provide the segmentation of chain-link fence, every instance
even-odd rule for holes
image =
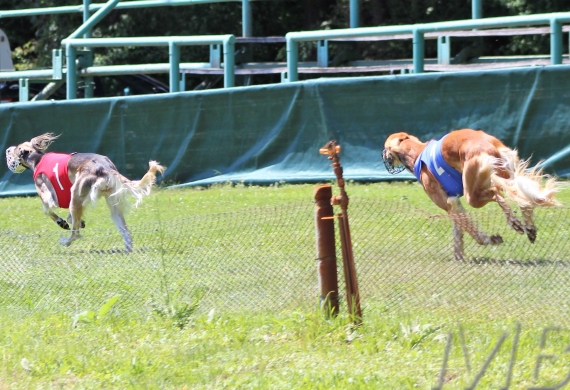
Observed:
[[[386,309],[426,310],[459,320],[475,315],[493,318],[506,318],[559,324],[568,322],[570,289],[570,250],[568,239],[570,208],[554,208],[536,209],[536,224],[539,230],[536,242],[532,245],[526,237],[515,232],[507,225],[505,217],[498,205],[492,204],[477,210],[468,208],[468,214],[486,234],[501,234],[504,244],[493,246],[480,246],[465,232],[465,261],[454,260],[451,221],[445,213],[431,209],[427,211],[405,201],[378,201],[353,202],[350,212],[353,241],[363,304],[373,302],[383,305]]]
[[[31,235],[19,235],[16,230],[0,230],[0,306],[20,314],[43,310],[68,313],[96,309],[112,296],[120,295],[118,309],[133,312],[145,311],[149,308],[197,302],[202,311],[257,310],[276,312],[284,310],[310,310],[318,306],[319,296],[316,264],[314,206],[311,202],[296,202],[272,208],[254,208],[228,213],[212,214],[166,221],[154,220],[143,226],[131,226],[135,245],[134,253],[124,254],[121,236],[114,230],[85,229],[84,238],[65,248],[57,242],[62,231],[44,231]],[[570,247],[568,237],[570,208],[537,209],[538,239],[534,245],[508,227],[498,206],[491,204],[480,210],[469,210],[470,215],[486,233],[503,235],[504,244],[490,247],[478,246],[469,235],[464,236],[466,261],[458,262],[453,257],[451,223],[445,214],[430,207],[419,207],[406,200],[351,198],[349,212],[354,252],[363,308],[380,307],[387,310],[415,310],[421,308],[448,315],[481,315],[522,319],[533,317],[559,324],[568,318],[570,290]],[[343,286],[341,253],[338,249],[339,286]]]

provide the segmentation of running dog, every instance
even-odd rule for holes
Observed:
[[[135,198],[135,208],[142,201],[143,197],[149,195],[156,180],[156,172],[163,173],[166,168],[153,161],[149,161],[149,170],[140,181],[132,181],[120,174],[111,160],[107,156],[91,153],[80,153],[66,154],[45,152],[52,142],[59,137],[50,133],[46,133],[6,150],[7,167],[14,173],[20,173],[27,169],[32,170],[36,189],[43,203],[43,211],[60,227],[67,230],[72,229],[69,238],[61,237],[60,244],[67,246],[80,237],[79,229],[85,227],[82,217],[86,206],[90,203],[95,203],[98,198],[104,197],[110,209],[112,221],[122,235],[127,253],[132,251],[132,238],[125,221],[124,214],[129,205],[128,198],[129,194]],[[58,216],[52,209],[59,208],[69,208],[69,214],[66,220]]]
[[[482,131],[468,129],[454,130],[437,141],[422,142],[416,137],[403,132],[392,134],[387,139],[381,156],[389,173],[396,174],[406,169],[415,175],[421,183],[426,193],[436,205],[447,212],[453,222],[454,255],[457,260],[464,260],[463,247],[463,232],[467,231],[480,245],[496,245],[504,242],[500,235],[486,236],[467,216],[459,198],[463,194],[468,204],[475,208],[480,208],[491,202],[496,202],[505,214],[508,225],[517,232],[526,235],[531,243],[535,241],[537,234],[533,212],[536,206],[554,206],[558,204],[554,196],[558,188],[558,183],[536,167],[529,169],[529,160],[520,160],[516,151],[507,147],[498,139]],[[515,216],[506,199],[505,195],[519,206],[522,212],[522,222]]]

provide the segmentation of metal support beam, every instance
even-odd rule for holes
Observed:
[[[252,15],[251,8],[249,0],[242,0],[242,36],[245,37],[252,37]]]
[[[483,11],[482,4],[482,0],[472,0],[472,19],[479,19],[483,17]]]
[[[450,40],[450,36],[440,36],[437,40],[437,44],[438,64],[443,65],[449,65],[451,56]]]
[[[170,69],[169,80],[170,92],[179,92],[180,84],[180,47],[173,42],[169,42],[169,59]]]
[[[94,95],[94,83],[92,77],[85,77],[84,80],[84,98],[92,98]],[[83,23],[86,23],[89,19],[91,15],[89,8],[90,6],[91,0],[83,0],[83,6],[84,4],[83,13]],[[82,37],[87,39],[92,37],[92,28],[87,29]],[[92,52],[90,57],[93,58]],[[89,66],[93,65],[91,63]]]
[[[63,77],[63,57],[62,50],[60,49],[55,49],[53,50],[52,51],[52,72],[53,70],[52,78],[55,80],[61,80]]]
[[[211,44],[210,47],[210,66],[213,68],[220,68],[221,66],[222,49],[222,45],[220,44]]]
[[[61,79],[62,80],[58,80],[48,83],[42,90],[42,91],[32,98],[31,101],[37,101],[46,100],[62,86],[65,82],[65,80]]]
[[[230,39],[226,40],[223,47],[224,64],[224,88],[229,88],[235,86],[235,73],[234,75],[235,67],[235,37],[231,35]]]
[[[329,58],[328,51],[328,40],[319,40],[317,43],[317,66],[320,67],[328,67]]]
[[[66,62],[67,66],[66,79],[66,93],[67,99],[77,99],[77,75],[76,52],[76,48],[72,46],[68,43],[66,46]]]
[[[180,74],[179,87],[179,91],[181,91],[182,92],[186,90],[186,73],[182,73]]]
[[[90,6],[91,0],[83,0],[83,23],[86,23],[89,19],[91,15],[89,8]],[[90,38],[92,35],[92,29],[91,27],[87,29],[83,35],[84,38]]]
[[[550,23],[551,33],[550,43],[551,57],[551,64],[554,65],[562,64],[562,23],[555,19],[552,19]]]
[[[95,25],[110,12],[111,12],[120,1],[121,0],[109,0],[105,5],[105,6],[100,9],[94,14],[88,18],[88,20],[83,23],[80,27],[71,34],[68,38],[76,38],[82,35],[91,30],[94,25]]]
[[[350,0],[349,4],[350,10],[350,28],[358,28],[360,23],[360,13],[359,0]]]
[[[29,100],[29,79],[25,78],[23,78],[19,80],[19,102],[28,102]]]
[[[418,29],[414,29],[413,34],[413,65],[414,73],[424,73],[424,33]]]
[[[287,44],[287,81],[290,82],[298,81],[298,42],[286,36]]]

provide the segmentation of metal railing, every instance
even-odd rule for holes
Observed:
[[[298,32],[291,32],[286,35],[287,59],[287,74],[283,77],[283,81],[298,81],[298,48],[300,42],[319,41],[318,47],[323,46],[326,40],[348,38],[359,38],[403,34],[411,34],[413,43],[413,73],[424,73],[424,34],[429,33],[440,33],[457,30],[486,29],[496,28],[550,25],[550,49],[551,65],[562,64],[562,24],[570,22],[570,12],[563,13],[557,13],[478,19],[406,25],[374,27]],[[320,64],[326,61],[318,60]]]
[[[77,85],[77,47],[85,47],[89,48],[100,47],[139,46],[164,46],[169,48],[169,70],[170,92],[176,92],[180,91],[180,84],[179,80],[180,68],[180,47],[192,45],[210,45],[215,47],[220,44],[223,48],[224,68],[224,88],[234,87],[234,49],[235,37],[232,35],[212,35],[210,36],[190,36],[168,37],[145,37],[123,38],[99,38],[79,39],[77,38],[65,39],[63,43],[66,49],[66,56],[67,70],[66,74],[67,82],[67,98],[72,99],[76,98]],[[137,66],[128,68],[130,72],[137,72]]]
[[[207,68],[223,68],[225,88],[234,87],[234,46],[235,40],[234,35],[166,37],[105,38],[91,39],[91,29],[107,14],[114,9],[173,6],[219,2],[242,1],[243,37],[251,37],[251,11],[248,0],[155,0],[122,2],[118,0],[110,0],[103,4],[91,4],[89,0],[83,0],[83,5],[7,11],[0,11],[0,19],[10,17],[83,12],[83,24],[61,43],[67,52],[54,50],[52,69],[9,72],[0,72],[0,80],[20,80],[21,101],[27,100],[29,80],[61,81],[65,77],[67,84],[67,99],[77,98],[77,77],[85,78],[85,97],[93,97],[90,80],[92,76],[143,73],[170,73],[170,92],[181,91],[180,71]],[[570,22],[570,12],[481,19],[481,0],[473,0],[473,19],[457,21],[407,25],[357,28],[358,20],[353,9],[357,9],[357,0],[350,0],[351,12],[350,29],[325,30],[301,32],[291,32],[286,35],[287,61],[282,73],[282,82],[299,81],[298,47],[300,42],[317,41],[317,67],[328,67],[328,41],[338,39],[364,39],[378,37],[389,39],[413,39],[412,65],[414,74],[425,72],[424,40],[438,37],[438,61],[450,58],[450,36],[466,33],[473,29],[492,29],[548,25],[550,33],[550,61],[553,65],[562,63],[562,24]],[[92,57],[87,53],[77,52],[77,48],[112,47],[118,46],[168,46],[170,57],[169,64],[151,64],[112,66],[93,66]],[[179,47],[185,45],[210,45],[210,62],[180,63]],[[67,59],[68,69],[64,68],[63,57]],[[224,60],[222,65],[222,46]]]
[[[111,0],[114,2],[113,9],[128,9],[158,7],[169,6],[179,6],[203,4],[229,2],[242,2],[242,32],[244,37],[251,36],[252,22],[251,8],[249,2],[254,0],[155,0],[127,1]],[[0,11],[0,19],[5,18],[30,16],[62,14],[79,13],[84,13],[84,21],[88,19],[90,11],[98,11],[105,8],[110,3],[95,3],[91,4],[91,0],[83,0],[83,5],[53,7]]]
[[[91,0],[83,0],[83,5],[73,6],[52,7],[6,11],[0,11],[0,19],[4,18],[41,15],[75,13],[79,12],[83,13],[83,24],[61,43],[66,48],[67,70],[63,66],[63,54],[61,50],[53,50],[52,69],[6,72],[0,73],[0,80],[20,80],[20,101],[28,101],[29,80],[48,80],[55,81],[62,80],[65,73],[67,84],[67,99],[73,99],[77,97],[77,85],[78,69],[76,47],[153,46],[169,46],[170,64],[135,65],[122,68],[113,67],[107,74],[120,74],[147,73],[151,68],[160,72],[170,71],[170,92],[176,92],[180,90],[179,74],[180,64],[179,47],[186,45],[210,45],[210,63],[193,63],[183,65],[187,67],[203,67],[216,65],[221,68],[219,45],[224,48],[224,87],[234,87],[234,51],[233,47],[235,40],[234,35],[167,37],[132,38],[114,38],[109,41],[91,38],[91,29],[113,9],[142,8],[164,6],[177,6],[223,2],[242,2],[242,31],[244,38],[252,35],[252,21],[249,0],[155,0],[120,2],[120,0],[110,0],[103,4],[91,4]],[[91,83],[87,82],[85,96],[92,97]],[[95,73],[86,71],[83,77],[88,79]],[[105,73],[107,67],[100,67],[99,72]],[[90,67],[93,63],[87,62],[85,66]],[[91,10],[96,12],[91,15]]]

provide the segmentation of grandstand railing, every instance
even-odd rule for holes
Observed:
[[[243,36],[251,36],[252,24],[252,19],[251,10],[249,2],[254,0],[149,0],[121,2],[117,0],[111,0],[104,4],[98,3],[91,4],[91,0],[83,0],[83,5],[36,8],[35,9],[5,10],[0,10],[0,19],[6,18],[55,14],[84,13],[84,22],[88,19],[91,11],[99,11],[107,6],[113,1],[113,9],[123,9],[146,8],[168,6],[179,6],[203,4],[229,2],[242,2],[242,30]]]
[[[412,57],[414,74],[424,72],[425,59],[424,46],[425,35],[431,33],[437,36],[446,36],[446,32],[455,32],[459,30],[508,28],[515,27],[549,25],[551,38],[550,53],[551,65],[562,64],[562,24],[570,22],[570,12],[555,13],[467,20],[407,25],[371,27],[348,29],[325,30],[298,32],[291,32],[286,35],[287,57],[287,74],[282,79],[289,82],[298,81],[299,67],[298,62],[298,47],[300,42],[317,41],[319,47],[325,47],[326,41],[334,39],[361,38],[371,38],[382,36],[392,36],[392,39],[399,39],[411,37],[413,42]],[[449,40],[445,40],[445,46],[440,45],[438,49],[445,48],[449,51]],[[318,59],[318,63],[325,64],[326,59]],[[319,53],[327,53],[324,48]]]
[[[164,6],[178,6],[205,3],[238,1],[242,2],[242,23],[244,36],[250,36],[252,28],[250,0],[155,0],[120,2],[120,0],[110,0],[104,4],[91,4],[90,0],[84,0],[81,6],[48,7],[44,8],[7,11],[0,11],[0,18],[83,12],[83,24],[61,43],[66,49],[67,70],[63,68],[63,56],[61,50],[54,50],[51,70],[37,70],[10,72],[1,72],[0,80],[20,80],[20,101],[27,101],[28,95],[29,80],[45,80],[56,81],[61,80],[65,72],[67,85],[67,99],[76,99],[78,69],[76,48],[80,46],[85,47],[100,47],[102,41],[91,38],[91,29],[113,9],[140,8]],[[233,45],[235,39],[233,35],[214,36],[127,38],[115,38],[105,43],[106,47],[127,45],[136,46],[169,46],[170,64],[160,64],[127,66],[123,68],[99,69],[99,73],[116,74],[128,74],[170,71],[170,92],[178,92],[180,88],[179,76],[181,64],[180,65],[179,47],[185,45],[210,45],[210,63],[191,63],[182,65],[183,68],[221,66],[220,59],[221,55],[219,46],[224,47],[224,87],[234,87],[234,78],[233,74],[234,64],[233,58],[234,54]],[[83,65],[88,68],[92,65],[89,54],[83,53],[78,56],[83,58]],[[88,87],[85,92],[87,97],[92,97],[92,92]],[[93,76],[93,72],[82,72],[86,78]],[[81,35],[90,42],[79,39]],[[90,11],[96,11],[92,16]]]
[[[0,72],[0,80],[20,80],[20,101],[28,101],[28,84],[30,80],[54,81],[60,83],[67,82],[67,99],[77,98],[77,77],[86,79],[85,97],[92,97],[90,78],[98,75],[102,76],[143,73],[170,73],[170,92],[182,91],[180,77],[188,73],[203,74],[224,74],[224,88],[234,87],[234,74],[258,74],[281,73],[281,82],[299,81],[299,73],[313,73],[317,74],[381,72],[398,70],[419,73],[426,71],[449,71],[470,69],[470,65],[450,65],[450,37],[457,36],[514,35],[551,33],[550,52],[549,56],[490,59],[495,64],[486,64],[487,68],[534,65],[556,64],[562,64],[562,33],[569,30],[562,25],[570,21],[570,12],[480,19],[481,0],[473,0],[473,19],[467,20],[408,25],[357,28],[358,21],[352,8],[359,8],[351,1],[351,29],[324,30],[288,33],[285,37],[251,37],[251,11],[248,0],[153,0],[121,2],[117,0],[110,0],[103,4],[91,4],[89,0],[83,0],[83,5],[7,11],[0,11],[0,18],[64,13],[83,12],[83,24],[61,43],[69,51],[64,54],[62,50],[54,50],[52,69],[6,72]],[[236,38],[232,35],[180,37],[91,38],[90,29],[113,9],[174,6],[231,1],[242,1],[243,37]],[[330,67],[328,59],[328,42],[338,40],[392,40],[413,39],[412,60],[370,61],[351,61],[348,66]],[[90,50],[76,51],[81,47],[89,48],[127,46],[169,46],[170,63],[111,66],[93,66]],[[233,43],[260,43],[285,42],[287,49],[287,62],[245,63],[235,68]],[[210,62],[180,63],[179,47],[183,45],[210,45]],[[311,41],[317,42],[317,61],[300,63],[298,59],[298,43]],[[438,60],[425,59],[424,44],[426,39],[438,39]],[[477,62],[481,68],[486,59],[478,59]],[[63,64],[65,56],[68,69]]]
[[[109,38],[67,39],[63,41],[66,48],[67,76],[67,98],[72,99],[76,98],[77,85],[77,65],[76,61],[77,57],[76,47],[85,47],[89,48],[100,47],[135,46],[167,46],[169,50],[170,86],[170,92],[176,92],[180,91],[180,83],[179,79],[180,71],[180,46],[193,45],[220,45],[223,47],[224,65],[224,87],[228,88],[234,86],[234,49],[235,37],[232,35],[214,35],[210,36],[190,36],[168,37],[146,37],[124,38]],[[132,73],[140,73],[143,69],[144,65],[139,67],[135,66],[131,66],[128,71]]]

